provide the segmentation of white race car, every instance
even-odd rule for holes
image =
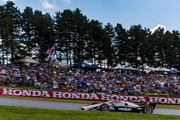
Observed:
[[[85,106],[80,108],[82,110],[93,110],[108,111],[114,111],[129,112],[136,112],[141,113],[152,114],[154,109],[156,105],[156,103],[150,102],[141,102],[141,105],[133,103],[134,102],[129,102],[126,100],[110,100],[110,101],[103,103],[97,103],[95,102],[90,105]]]

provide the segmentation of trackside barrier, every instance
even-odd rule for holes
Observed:
[[[51,91],[47,91],[41,90],[43,91],[37,90],[27,90],[23,89],[7,88],[1,88],[0,86],[0,95],[6,96],[27,97],[45,98],[63,99],[81,100],[96,101],[102,101],[117,100],[121,100],[124,98],[129,101],[136,103],[139,103],[143,101],[151,102],[155,102],[158,104],[163,104],[176,105],[180,105],[180,98],[176,98],[162,97],[155,97],[137,96],[129,96],[111,95],[103,94],[87,93],[73,92]]]
[[[144,94],[144,96],[156,96],[161,97],[159,96],[164,97],[162,96],[166,97],[169,97],[169,94]]]

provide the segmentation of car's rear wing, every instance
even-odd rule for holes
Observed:
[[[157,103],[151,102],[141,102],[141,105],[149,105],[153,107],[153,110],[155,108]]]
[[[157,103],[151,102],[149,102],[149,105],[153,107],[153,111],[154,109],[155,108]]]

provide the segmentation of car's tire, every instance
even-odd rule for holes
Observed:
[[[90,104],[92,105],[99,104],[97,102],[93,102],[93,103]]]
[[[152,114],[153,113],[153,109],[151,105],[150,107],[149,105],[145,107],[143,111],[144,113],[148,114]]]
[[[110,109],[109,105],[107,104],[102,104],[100,107],[100,111],[109,111]]]

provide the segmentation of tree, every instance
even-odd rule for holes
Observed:
[[[178,68],[179,66],[179,54],[178,54],[180,51],[180,50],[178,46],[180,45],[180,41],[178,37],[179,34],[178,31],[175,31],[171,32],[167,31],[166,32],[164,35],[164,52],[166,55],[164,67],[174,68]]]
[[[88,21],[87,17],[83,15],[79,9],[74,10],[76,11],[64,10],[62,13],[58,12],[56,14],[55,19],[56,23],[55,27],[56,33],[58,37],[58,43],[57,41],[58,46],[58,50],[60,54],[59,57],[60,60],[65,59],[67,62],[68,63],[72,64],[72,60],[74,63],[81,62],[82,62],[89,59],[87,56],[87,51],[86,51],[88,47],[87,48],[88,30]]]
[[[79,9],[75,9],[77,10],[73,11],[73,16],[72,20],[73,26],[72,39],[73,47],[72,45],[73,51],[72,50],[73,54],[73,60],[75,63],[80,62],[88,61],[89,60],[88,51],[89,46],[88,42],[89,34],[88,27],[89,29],[89,21],[85,15],[83,15]]]
[[[126,30],[126,29],[123,28],[121,24],[118,23],[114,29],[115,29],[115,35],[116,35],[114,40],[113,41],[113,46],[115,51],[115,55],[116,59],[115,58],[115,63],[118,64],[120,63],[121,65],[125,65],[128,60],[129,57],[128,56],[130,47],[129,49],[128,44],[128,34]]]
[[[164,37],[165,32],[164,28],[159,27],[158,29],[154,31],[153,36],[154,42],[156,43],[154,47],[155,51],[155,55],[154,60],[155,58],[156,63],[154,64],[156,68],[157,67],[162,66],[163,67],[166,62],[165,60],[166,58],[165,50],[166,52],[165,47],[166,47],[165,45],[165,41],[164,39],[165,35]]]
[[[131,26],[131,27],[128,31],[128,36],[129,40],[128,38],[129,47],[128,45],[129,51],[129,61],[130,65],[137,68],[140,64],[141,66],[141,62],[143,58],[141,55],[141,52],[145,50],[142,49],[144,36],[143,31],[141,25],[133,25],[135,26]]]
[[[46,50],[50,47],[55,43],[55,39],[56,37],[54,31],[54,21],[50,15],[51,14],[45,13],[47,14],[44,14],[40,11],[36,10],[34,13],[33,17],[34,21],[35,21],[33,25],[34,29],[34,40],[33,38],[34,46],[32,47],[37,47],[35,46],[40,45],[41,51],[40,49],[41,55],[39,59],[41,62],[45,62],[45,54]]]
[[[23,12],[22,15],[22,20],[21,24],[22,30],[21,38],[21,42],[24,46],[22,47],[24,51],[24,58],[27,54],[27,56],[32,56],[32,52],[33,46],[35,46],[33,42],[35,37],[34,34],[35,30],[34,32],[34,24],[33,13],[33,9],[29,7],[26,7]]]
[[[109,23],[106,25],[105,26],[104,30],[105,28],[106,34],[105,33],[103,41],[102,45],[105,58],[106,60],[107,58],[107,65],[108,67],[112,65],[116,65],[116,62],[114,62],[115,60],[115,56],[114,51],[115,53],[113,46],[112,47],[112,43],[114,39],[114,37],[115,35],[113,26]]]
[[[151,31],[149,30],[151,29],[147,29],[145,33],[146,33],[146,37],[144,39],[144,46],[143,44],[144,49],[144,53],[143,53],[145,58],[144,61],[145,59],[144,63],[145,61],[146,65],[156,67],[154,65],[156,62],[154,58],[155,58],[156,50],[155,52],[155,47],[153,46],[156,46],[156,43]]]
[[[98,22],[100,21],[95,20],[91,20],[90,22],[90,26],[91,26],[89,30],[89,36],[88,45],[90,46],[87,46],[91,49],[88,50],[89,55],[90,53],[92,58],[90,58],[92,61],[93,65],[100,64],[98,65],[102,65],[105,59],[103,58],[105,58],[104,53],[103,51],[105,46],[103,46],[103,43],[106,38],[104,37],[107,37],[106,31],[102,28],[102,23]]]
[[[7,10],[6,10],[4,6],[0,6],[0,35],[2,40],[1,41],[1,46],[0,44],[1,52],[1,56],[2,54],[1,59],[3,64],[5,64],[5,57],[7,60],[7,48],[5,44],[7,42],[9,30],[8,28],[11,26],[12,26],[11,17]]]
[[[73,14],[71,10],[65,10],[61,13],[60,11],[56,12],[55,20],[56,26],[55,24],[55,29],[57,37],[57,50],[59,53],[59,55],[57,56],[59,60],[63,60],[63,59],[67,61],[68,64],[70,58],[69,54],[71,54],[72,50],[72,46],[73,42],[72,40],[73,26],[73,22],[72,20]]]
[[[21,48],[20,44],[19,37],[21,29],[20,27],[21,21],[21,14],[20,10],[16,7],[13,5],[15,5],[12,1],[8,1],[4,6],[4,7],[7,12],[7,20],[8,26],[6,26],[6,30],[4,31],[7,31],[6,34],[3,34],[4,44],[6,46],[7,50],[7,54],[10,54],[11,56],[11,60],[12,64],[14,62],[14,58],[17,58],[15,57],[20,56],[19,51],[20,46]]]

